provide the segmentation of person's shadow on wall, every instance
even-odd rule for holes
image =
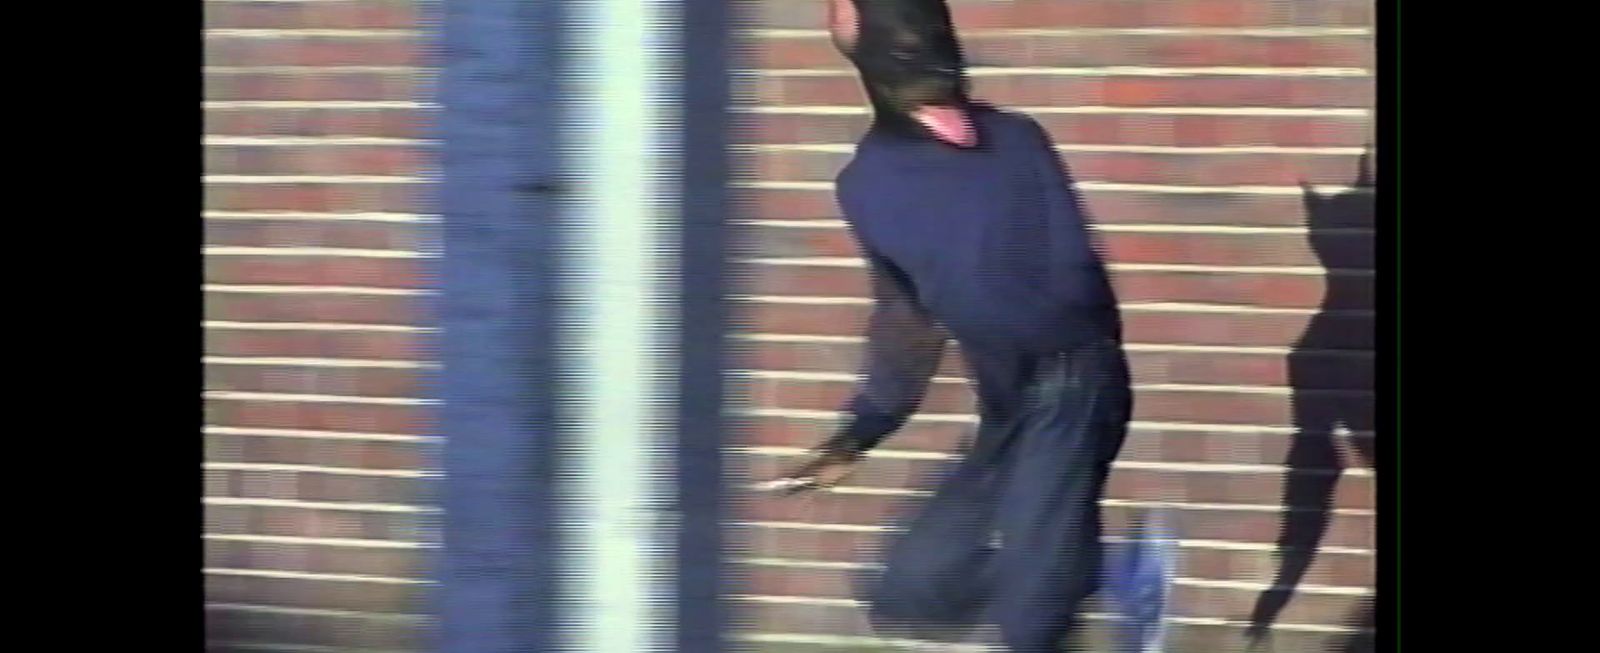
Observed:
[[[1278,568],[1272,585],[1259,596],[1254,607],[1247,636],[1253,650],[1269,641],[1268,634],[1306,575],[1331,524],[1336,490],[1342,469],[1355,462],[1377,471],[1374,439],[1373,370],[1369,353],[1350,351],[1350,323],[1333,314],[1357,310],[1374,310],[1372,276],[1329,273],[1323,302],[1287,358],[1295,433],[1288,453],[1282,499],[1285,512],[1278,539]],[[1325,197],[1302,183],[1310,245],[1325,271],[1371,269],[1374,249],[1370,235],[1376,223],[1370,145],[1361,157],[1353,191]],[[1334,643],[1330,653],[1365,653],[1373,650],[1371,598],[1358,607],[1346,624],[1358,631]],[[1348,442],[1359,460],[1347,460],[1340,454],[1340,441]]]

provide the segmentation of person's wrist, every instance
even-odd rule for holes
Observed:
[[[841,433],[823,442],[818,448],[824,456],[852,462],[864,456],[864,448],[858,440],[845,433]]]

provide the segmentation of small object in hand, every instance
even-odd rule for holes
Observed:
[[[826,489],[834,486],[850,473],[852,465],[861,458],[860,453],[837,447],[827,443],[813,451],[810,459],[780,478],[757,485],[762,491],[775,491],[785,494],[795,494],[799,492]]]
[[[793,493],[805,490],[816,489],[821,487],[813,477],[785,477],[759,484],[757,488],[762,491],[787,493]]]

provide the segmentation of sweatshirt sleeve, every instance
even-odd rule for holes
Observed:
[[[862,243],[871,272],[874,303],[867,329],[864,368],[855,392],[845,407],[846,419],[844,426],[826,445],[831,448],[860,453],[870,450],[902,426],[918,408],[944,353],[948,336],[916,301],[911,282],[897,267]]]

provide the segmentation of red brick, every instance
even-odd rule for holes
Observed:
[[[1369,276],[1336,276],[1321,278],[1303,275],[1263,274],[1224,274],[1197,272],[1143,272],[1113,271],[1113,282],[1122,301],[1130,303],[1170,301],[1296,308],[1317,308],[1328,302],[1325,308],[1335,310],[1372,308],[1373,278]],[[1335,293],[1325,292],[1329,288],[1336,289]]]
[[[832,435],[836,424],[831,420],[805,420],[781,418],[745,418],[738,428],[739,443],[751,446],[770,446],[811,447]],[[914,450],[951,451],[970,437],[973,425],[962,423],[941,423],[917,422],[908,425],[894,436],[894,448]]]
[[[1311,320],[1309,315],[1205,313],[1129,311],[1124,316],[1126,339],[1132,343],[1259,346],[1284,346],[1295,343]],[[830,335],[860,335],[869,309],[865,306],[760,304],[743,307],[740,316],[755,332]],[[1352,349],[1371,348],[1373,339],[1373,318],[1369,315],[1334,314],[1325,317],[1330,337],[1322,348]]]
[[[1180,575],[1190,578],[1213,580],[1238,580],[1266,584],[1272,582],[1279,564],[1279,556],[1272,552],[1185,548],[1180,557]],[[1333,551],[1321,551],[1314,558],[1301,582],[1306,585],[1315,585],[1353,587],[1371,587],[1376,577],[1375,556],[1350,554]]]
[[[426,490],[418,479],[324,473],[313,471],[292,472],[283,471],[221,470],[225,474],[242,479],[235,484],[236,491],[229,496],[245,498],[284,499],[319,502],[381,503],[416,505],[423,503]],[[293,492],[285,493],[263,484],[250,482],[250,477],[268,475],[284,479]]]
[[[424,609],[420,586],[409,585],[287,578],[244,577],[209,574],[206,578],[208,596],[247,595],[254,597],[261,604],[354,611],[403,613]]]
[[[409,212],[420,204],[419,194],[427,191],[419,185],[395,183],[342,182],[338,183],[289,183],[257,184],[211,183],[205,188],[206,209],[211,210],[242,211],[368,212]]]
[[[207,424],[220,426],[347,431],[398,434],[425,434],[433,432],[431,408],[420,406],[347,404],[217,399],[210,399],[206,401]]]
[[[422,315],[418,299],[413,297],[299,294],[271,294],[215,292],[207,294],[205,312],[206,319],[223,321],[314,322],[406,325],[416,322]]]
[[[854,142],[862,133],[867,122],[866,115],[834,116],[794,115],[760,115],[747,117],[746,122],[753,126],[754,130],[746,130],[745,136],[758,139],[752,142],[771,143],[835,143]]]
[[[1348,185],[1357,177],[1356,156],[1257,154],[1221,154],[1217,155],[1109,153],[1103,152],[1067,152],[1061,157],[1078,179],[1088,181],[1183,185],[1297,185],[1303,183],[1318,185]]]
[[[736,344],[736,366],[742,369],[812,371],[854,373],[860,368],[861,345],[854,343],[743,342]],[[939,372],[940,376],[959,376],[964,374],[964,367],[958,347],[951,346],[947,351]]]
[[[1271,543],[1277,539],[1281,515],[1272,513],[1237,511],[1172,511],[1173,527],[1187,539],[1218,540]],[[1373,525],[1371,517],[1335,515],[1330,518],[1330,526],[1323,540],[1323,546],[1369,548],[1373,546]],[[1125,529],[1130,525],[1134,512],[1109,507],[1104,511],[1108,529]]]
[[[421,557],[415,549],[328,546],[324,545],[208,540],[205,545],[207,566],[240,569],[277,569],[314,573],[371,575],[395,577],[422,578],[427,571],[423,566]],[[297,560],[299,564],[285,567],[275,564],[285,559]]]
[[[1138,342],[1185,344],[1265,346],[1286,345],[1296,342],[1310,321],[1310,316],[1290,315],[1251,315],[1168,313],[1129,313],[1125,318],[1125,335],[1129,341]],[[1373,344],[1375,326],[1371,315],[1349,315],[1333,314],[1322,317],[1330,336],[1321,346],[1336,349],[1370,349]]]
[[[1309,389],[1352,389],[1371,388],[1374,373],[1372,356],[1352,356],[1342,352],[1310,352],[1296,352],[1288,358],[1272,355],[1191,353],[1183,352],[1134,352],[1130,357],[1136,379],[1152,383],[1205,383],[1228,385],[1284,386],[1290,383],[1291,365],[1303,371],[1302,376],[1313,384]]]
[[[206,366],[206,388],[212,390],[315,394],[346,396],[411,397],[421,396],[424,391],[418,371],[406,369],[301,366],[216,364]]]
[[[324,358],[360,358],[414,360],[425,358],[424,345],[420,342],[421,334],[397,332],[304,331],[258,330],[221,328],[212,328],[205,331],[206,354],[216,356],[270,356]]]
[[[1270,0],[1170,0],[1160,3],[1140,2],[1136,0],[1086,0],[1064,3],[1047,0],[1016,0],[1008,3],[978,2],[953,2],[952,10],[958,29],[971,29],[991,27],[1020,28],[1106,27],[1219,27],[1298,25],[1322,26],[1347,24],[1369,25],[1371,21],[1371,4],[1360,0],[1341,0],[1318,4],[1325,7],[1320,11],[1285,11],[1281,3]]]
[[[1306,219],[1302,197],[1295,195],[1257,195],[1226,193],[1204,194],[1181,194],[1136,190],[1102,190],[1089,187],[1082,192],[1092,220],[1109,224],[1169,224],[1223,226],[1304,226]]]
[[[761,557],[840,562],[877,562],[882,535],[875,533],[830,532],[826,531],[741,527],[733,530],[735,555],[746,557]],[[1185,547],[1179,556],[1180,574],[1186,577],[1220,580],[1243,580],[1247,582],[1269,583],[1276,572],[1279,555],[1271,550],[1256,551]],[[1317,552],[1312,565],[1302,582],[1307,585],[1370,586],[1374,576],[1374,556],[1324,550]],[[748,567],[737,570],[746,578],[750,573]],[[773,499],[764,498],[747,501],[744,505],[757,501],[769,501]]]
[[[1135,419],[1143,421],[1194,423],[1264,425],[1292,425],[1294,421],[1292,401],[1288,395],[1248,392],[1209,392],[1141,390],[1136,400]],[[760,407],[814,410],[831,410],[843,404],[853,392],[853,383],[838,381],[819,381],[769,378],[750,381],[748,400]],[[974,400],[966,385],[937,383],[932,385],[921,407],[927,412],[969,414],[974,410]],[[1342,414],[1371,414],[1371,395],[1352,391],[1308,391],[1302,395],[1301,401],[1313,401],[1329,410],[1341,410]]]
[[[856,598],[857,592],[853,572],[839,570],[752,566],[746,572],[751,593],[760,595],[835,598]],[[1172,603],[1176,616],[1216,618],[1240,622],[1247,622],[1260,590],[1249,588],[1215,588],[1181,585],[1174,588]],[[1300,591],[1294,595],[1282,618],[1285,623],[1337,623],[1343,616],[1368,599],[1360,596],[1320,594]]]
[[[1174,67],[1335,67],[1372,68],[1374,61],[1374,44],[1370,37],[1355,36],[1310,38],[1249,37],[1196,35],[1116,35],[1014,36],[971,30],[961,36],[970,65],[993,67],[1089,67],[1112,66]],[[764,40],[757,44],[760,66],[773,69],[840,68],[849,64],[827,38],[787,38]]]
[[[270,219],[248,220],[214,219],[205,222],[205,244],[215,246],[276,247],[314,247],[407,250],[419,249],[430,234],[426,231],[428,227],[417,224],[335,220],[276,220]]]
[[[216,67],[308,66],[410,66],[428,63],[425,53],[416,40],[403,38],[361,39],[307,36],[288,38],[232,38],[211,36],[204,43],[204,65]]]
[[[420,15],[415,0],[348,0],[320,2],[208,2],[205,6],[205,26],[212,29],[415,29]]]
[[[1077,76],[1045,72],[973,77],[974,96],[1003,107],[1105,106],[1126,107],[1179,107],[1370,108],[1375,88],[1371,77],[1263,76]],[[767,105],[833,105],[866,106],[859,80],[850,73],[824,77],[800,76],[767,76],[754,83],[760,102]]]
[[[1064,152],[1060,157],[1078,181],[1105,181],[1132,184],[1175,184],[1179,186],[1297,186],[1303,182],[1317,186],[1342,186],[1353,183],[1358,175],[1356,155],[1267,154],[1148,154],[1132,152]],[[807,152],[803,150],[764,150],[749,158],[760,178],[770,181],[833,181],[851,158],[850,152]]]
[[[1159,263],[1228,266],[1317,266],[1323,263],[1309,246],[1305,234],[1234,234],[1105,232],[1098,237],[1106,248],[1104,255],[1108,262],[1131,264]],[[859,257],[859,251],[852,235],[845,229],[804,229],[773,227],[755,227],[750,234],[756,242],[753,255],[764,257]],[[1350,252],[1339,263],[1350,268],[1371,270],[1373,263],[1373,238],[1371,234],[1333,234],[1318,236],[1324,246],[1341,252]]]
[[[428,635],[423,625],[389,620],[355,618],[339,616],[308,616],[242,612],[208,609],[206,617],[207,651],[222,653],[258,653],[263,650],[281,650],[284,645],[320,646],[347,649],[394,650],[417,649],[426,645]]]
[[[1306,244],[1305,235],[1251,234],[1127,234],[1123,232],[1101,233],[1101,242],[1106,244],[1106,259],[1117,262],[1178,262],[1200,266],[1318,266],[1322,263]],[[1353,244],[1355,250],[1371,255],[1371,235],[1337,235]],[[1365,269],[1371,269],[1371,259],[1357,261]]]
[[[844,607],[792,604],[752,603],[735,606],[740,625],[751,631],[785,633],[812,633],[830,636],[871,636],[872,632],[861,613],[854,607]],[[780,651],[784,649],[756,649],[764,652],[768,650]]]
[[[265,108],[235,109],[211,109],[205,112],[206,133],[213,135],[256,136],[348,136],[414,138],[422,136],[426,118],[419,110],[406,108],[333,108],[299,109]]]
[[[259,175],[415,175],[422,169],[424,154],[419,148],[408,146],[347,146],[343,145],[293,146],[259,146],[211,145],[206,147],[206,170],[208,174]]]
[[[420,277],[417,262],[408,260],[311,256],[307,257],[255,256],[208,256],[206,260],[206,279],[209,283],[231,284],[335,285],[402,288],[419,288],[429,283]]]
[[[1316,308],[1328,299],[1331,309],[1371,309],[1373,299],[1373,277],[1338,276],[1323,278],[1303,275],[1132,271],[1113,271],[1113,282],[1123,302],[1188,302],[1299,308]],[[742,293],[770,295],[868,296],[867,275],[862,269],[795,266],[751,266],[736,282]],[[1324,293],[1330,283],[1338,292]]]
[[[1036,3],[952,3],[952,11],[958,29],[970,29],[1000,27],[1042,27],[1062,25],[1087,26],[1103,26],[1146,22],[1146,12],[1136,5],[1096,1],[1051,5]]]
[[[1282,465],[1290,463],[1289,453],[1293,445],[1318,445],[1326,440],[1327,434],[1290,435],[1281,433],[1200,432],[1192,430],[1171,430],[1134,428],[1125,445],[1122,455],[1123,460],[1183,463],[1216,463],[1262,465]],[[1315,467],[1330,469],[1340,465],[1360,465],[1352,458],[1344,457],[1336,461],[1318,461]],[[1346,447],[1358,437],[1370,441],[1370,435],[1340,437],[1334,447]],[[1368,498],[1362,500],[1370,501],[1370,481],[1353,481],[1366,485]],[[1152,495],[1135,494],[1129,498],[1151,499]],[[1365,507],[1357,504],[1343,504],[1343,507]],[[1149,490],[1159,493],[1163,488]],[[1296,440],[1303,437],[1310,440]]]
[[[1126,462],[1209,463],[1285,466],[1296,437],[1313,438],[1300,443],[1317,443],[1321,435],[1293,436],[1283,433],[1251,433],[1154,430],[1138,427],[1132,429],[1118,459]],[[1186,496],[1195,501],[1273,505],[1281,504],[1281,473],[1265,473],[1244,491],[1226,486],[1232,476],[1213,471],[1175,472],[1130,469],[1117,469],[1114,498],[1146,501],[1163,501]],[[748,418],[737,429],[736,441],[741,445],[810,448],[833,434],[838,419]],[[958,453],[975,428],[972,424],[940,423],[913,420],[883,444],[885,450]],[[890,458],[868,458],[850,482],[854,484],[889,487],[926,487],[945,463]],[[1342,508],[1371,508],[1375,489],[1371,476],[1347,475],[1339,480],[1335,506]],[[735,468],[755,481],[771,480],[795,464],[796,458],[752,455],[734,459]],[[1328,471],[1344,466],[1363,468],[1358,458],[1342,454],[1338,460],[1319,461],[1305,469]],[[1349,449],[1347,438],[1339,438],[1334,449]],[[1321,477],[1310,473],[1295,478],[1307,481]],[[1297,507],[1313,507],[1303,502]]]
[[[1267,195],[1236,193],[1172,193],[1138,190],[1104,190],[1091,187],[1082,190],[1091,221],[1110,224],[1168,224],[1234,226],[1305,226],[1304,197],[1296,195]],[[840,215],[831,189],[742,189],[735,208],[746,219],[837,219]]]
[[[382,469],[420,469],[425,465],[425,445],[415,442],[335,439],[302,437],[286,437],[209,433],[206,437],[209,446],[207,460],[213,462],[237,462],[327,466]]]
[[[860,257],[860,252],[851,233],[845,229],[832,229],[757,227],[745,231],[750,244],[748,248],[750,256],[765,257]]]
[[[1317,483],[1330,489],[1328,505],[1341,510],[1372,510],[1374,505],[1375,486],[1371,475],[1339,474],[1338,462],[1327,462],[1325,467],[1266,472],[1203,468],[1182,471],[1121,466],[1113,472],[1105,498],[1141,502],[1169,501],[1275,508],[1291,500],[1290,507],[1299,513],[1326,509],[1310,498],[1294,495],[1285,499],[1286,478],[1292,479],[1298,489]],[[862,463],[845,484],[860,487],[932,490],[954,462],[872,457]],[[833,518],[819,512],[813,521],[848,523],[875,523],[888,508],[903,503],[898,497],[827,494],[847,506],[841,509],[819,497],[803,500],[805,510],[840,511]],[[1146,455],[1163,445],[1183,441],[1186,435],[1141,431],[1133,433],[1118,460],[1123,466],[1145,463],[1231,463],[1219,457],[1197,461],[1161,460],[1162,455]],[[800,462],[801,458],[759,455],[749,455],[735,462],[753,482],[776,478]],[[848,517],[855,508],[879,512],[861,522]],[[883,446],[897,450],[908,446],[896,435]],[[1195,511],[1202,513],[1260,512],[1259,508],[1240,508],[1228,511],[1206,510]],[[808,447],[821,439],[813,436],[803,441],[788,442],[788,446]],[[1286,447],[1292,436],[1277,435],[1274,444]],[[1187,434],[1188,441],[1206,442],[1199,435]],[[1260,464],[1271,464],[1283,469],[1283,458]],[[888,502],[883,506],[873,507],[877,502]],[[956,455],[956,448],[945,451]]]
[[[848,561],[859,559],[874,552],[882,537],[875,533],[838,532],[741,526],[730,529],[731,542],[740,555],[755,557],[772,557]],[[743,502],[738,506],[739,514],[744,514],[745,508],[754,501],[765,501],[771,499],[764,498]]]
[[[1284,503],[1285,473],[1240,473],[1213,471],[1195,471],[1181,472],[1130,468],[1116,470],[1111,478],[1106,498],[1142,501],[1179,501],[1204,504],[1228,504],[1277,507]],[[1288,472],[1299,483],[1309,483],[1312,477],[1329,480],[1332,492],[1330,505],[1337,509],[1352,510],[1372,510],[1374,502],[1374,485],[1370,476],[1345,475],[1333,480],[1331,474],[1337,470],[1307,469]],[[1296,497],[1301,502],[1288,506],[1298,512],[1315,511],[1323,508]],[[1118,458],[1124,462],[1151,462],[1134,460],[1130,454]],[[1205,510],[1198,513],[1228,512]],[[1160,488],[1158,493],[1145,488]],[[1217,459],[1204,462],[1225,462]],[[1279,436],[1286,441],[1288,436]]]
[[[412,513],[380,512],[273,506],[207,505],[205,509],[206,532],[221,534],[246,534],[299,537],[368,539],[414,541],[418,538],[420,516]]]
[[[215,101],[283,101],[287,100],[396,101],[417,100],[423,96],[426,84],[414,71],[377,72],[353,72],[307,69],[296,73],[273,72],[208,72],[204,78],[205,99]]]
[[[1248,590],[1180,586],[1175,589],[1171,601],[1187,616],[1216,619],[1224,619],[1235,622],[1248,622],[1260,592]],[[1364,596],[1336,595],[1301,592],[1295,594],[1279,618],[1279,623],[1314,624],[1336,624],[1348,614],[1370,599]]]
[[[836,217],[839,212],[832,191],[823,192],[808,190],[766,189],[756,190],[744,189],[735,194],[734,209],[752,218],[771,219],[809,219]]]
[[[1277,354],[1231,353],[1135,350],[1128,354],[1136,382],[1266,386],[1285,386],[1289,384],[1290,356]],[[740,344],[739,367],[751,369],[855,373],[860,367],[861,345],[854,343],[827,343],[755,342]],[[1313,352],[1295,353],[1293,362],[1306,370],[1305,376],[1315,383],[1315,389],[1350,389],[1371,388],[1374,362],[1372,356],[1352,356],[1342,352]],[[964,374],[959,348],[953,344],[939,373],[944,376],[960,376]]]
[[[914,513],[917,502],[856,495],[849,496],[827,493],[811,493],[798,497],[770,497],[763,500],[753,500],[742,506],[741,517],[748,520],[867,525],[876,525]],[[1277,539],[1281,515],[1274,513],[1238,510],[1179,510],[1169,512],[1172,525],[1186,539],[1213,540],[1270,544]],[[1372,546],[1372,519],[1365,516],[1333,515],[1323,545],[1329,546],[1368,548]],[[1126,530],[1144,510],[1107,505],[1103,511],[1107,531]],[[790,556],[808,554],[807,549],[797,547]],[[805,534],[821,539],[831,534],[811,532]]]
[[[430,490],[421,479],[322,473],[316,472],[302,472],[298,474],[301,500],[315,501],[400,504],[405,505],[422,505],[427,503]]]
[[[854,598],[856,594],[852,572],[826,569],[806,569],[775,567],[754,566],[743,569],[746,578],[740,585],[746,587],[749,593],[761,595]]]

